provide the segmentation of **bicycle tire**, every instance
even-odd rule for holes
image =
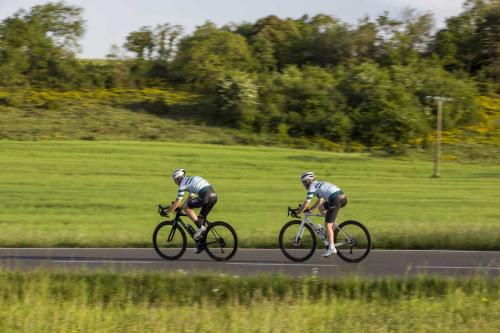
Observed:
[[[238,244],[238,240],[237,235],[233,227],[229,224],[225,222],[221,221],[215,221],[217,222],[210,223],[203,237],[203,241],[207,254],[213,259],[217,261],[227,261],[231,259],[235,254],[237,250]],[[232,244],[232,248],[228,247],[229,248],[224,247],[228,244]],[[211,247],[212,243],[215,247]],[[225,252],[225,249],[230,251]],[[232,243],[230,239],[228,238],[232,238]]]
[[[371,249],[371,237],[369,233],[367,228],[361,223],[357,221],[351,220],[347,220],[338,225],[335,229],[334,234],[334,242],[336,246],[337,250],[337,255],[343,260],[350,263],[357,263],[361,261],[367,257]],[[345,247],[341,246],[337,246],[340,231],[339,230],[343,228],[347,228],[349,226],[353,226],[356,228],[352,229],[365,237],[361,240],[358,235],[357,243],[362,245],[361,252],[357,255],[353,256],[349,256],[345,253],[349,251],[352,255],[354,246],[349,246],[349,244]],[[355,243],[356,241],[355,236],[351,236],[353,237]],[[357,227],[360,230],[356,230]],[[348,231],[351,233],[354,231]],[[363,241],[363,243],[360,242]]]
[[[280,248],[283,254],[289,259],[295,262],[302,262],[310,258],[314,253],[316,249],[316,245],[317,241],[316,236],[311,227],[307,224],[304,225],[305,229],[310,233],[311,239],[311,246],[306,246],[306,248],[310,248],[309,252],[306,252],[304,256],[298,256],[291,253],[288,251],[294,249],[292,248],[287,250],[285,243],[286,239],[284,239],[284,235],[288,228],[292,227],[294,225],[299,225],[300,228],[301,220],[292,220],[285,224],[282,228],[279,235],[279,242]],[[288,238],[292,235],[287,235],[287,240]],[[294,235],[297,233],[291,233]]]
[[[185,252],[187,247],[187,240],[186,235],[183,229],[176,224],[174,233],[178,233],[181,235],[182,243],[180,248],[172,247],[172,251],[166,252],[165,247],[161,247],[163,244],[158,240],[158,236],[163,227],[168,226],[173,226],[173,221],[164,221],[157,225],[153,233],[153,245],[156,252],[159,256],[167,260],[176,260],[180,258]],[[170,236],[171,229],[170,231],[166,230]]]

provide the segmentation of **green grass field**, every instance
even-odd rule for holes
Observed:
[[[274,332],[465,332],[497,333],[500,326],[500,284],[498,279],[481,277],[457,278],[420,277],[400,279],[386,278],[371,280],[358,277],[345,277],[341,279],[326,279],[315,277],[296,278],[280,276],[264,276],[246,277],[200,274],[195,275],[154,273],[65,272],[48,272],[38,271],[25,273],[0,271],[0,332]]]
[[[343,188],[348,197],[348,206],[340,212],[340,220],[353,219],[361,221],[370,229],[376,248],[391,248],[500,249],[500,193],[500,165],[462,164],[446,161],[442,166],[442,179],[431,178],[433,164],[423,161],[374,158],[367,155],[273,148],[150,142],[124,142],[46,141],[32,142],[0,141],[0,246],[145,246],[150,247],[153,228],[162,220],[156,213],[157,203],[168,203],[176,197],[176,187],[170,178],[171,170],[180,167],[187,168],[189,174],[202,175],[212,183],[219,195],[219,202],[211,215],[211,220],[225,219],[236,228],[243,247],[276,247],[279,230],[288,219],[286,215],[286,205],[296,205],[306,196],[298,177],[305,170],[312,169],[323,179],[331,181]]]

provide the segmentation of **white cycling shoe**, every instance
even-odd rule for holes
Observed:
[[[193,238],[195,239],[199,239],[203,233],[206,229],[206,228],[203,224],[194,235]]]
[[[330,245],[327,250],[327,251],[322,254],[323,257],[327,258],[331,256],[333,254],[337,254],[337,249],[333,246]]]

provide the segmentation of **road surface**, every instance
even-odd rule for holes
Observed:
[[[238,275],[247,275],[263,273],[278,273],[295,276],[315,274],[323,276],[339,276],[349,274],[368,276],[400,276],[421,274],[458,275],[468,275],[483,274],[495,277],[500,276],[500,252],[490,251],[403,250],[373,250],[363,262],[356,264],[345,263],[337,256],[327,259],[320,257],[320,251],[316,252],[312,258],[302,263],[293,263],[283,256],[279,249],[239,249],[236,255],[228,262],[215,262],[204,253],[196,255],[193,249],[188,249],[183,257],[176,261],[166,261],[157,256],[153,249],[144,248],[0,248],[0,268],[25,270],[39,268],[51,269],[63,267],[67,269],[97,268],[124,271],[163,271],[214,272]]]

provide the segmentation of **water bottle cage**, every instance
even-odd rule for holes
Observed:
[[[319,237],[320,237],[322,241],[326,242],[327,240],[326,233],[323,227],[319,224],[315,226],[315,228]]]

